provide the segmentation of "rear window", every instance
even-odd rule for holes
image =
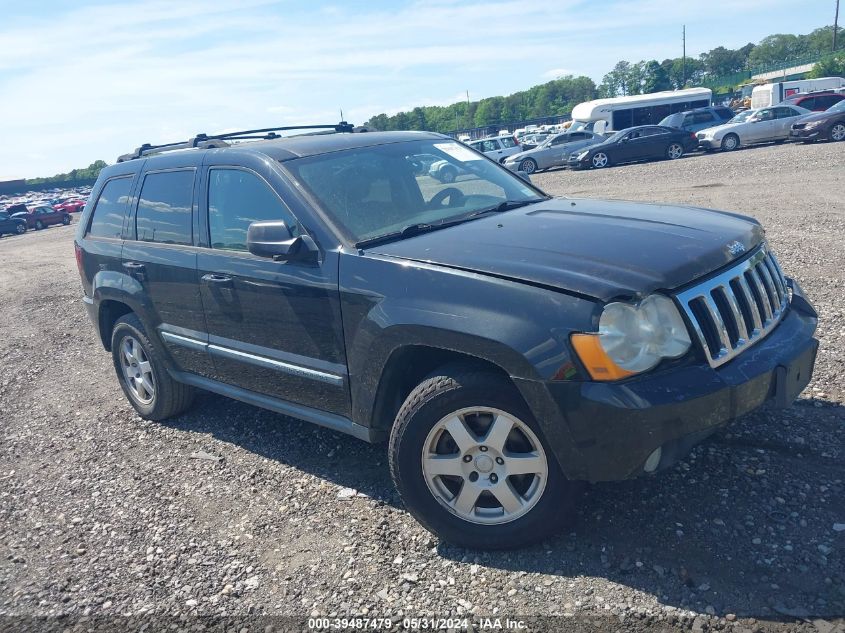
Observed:
[[[194,169],[173,171],[148,173],[144,180],[139,199],[136,215],[137,240],[142,241],[186,245],[192,244],[192,207],[194,176]]]
[[[109,180],[104,186],[95,205],[90,226],[88,232],[88,236],[99,237],[121,238],[125,210],[129,197],[132,180],[131,176]]]
[[[511,148],[515,146],[516,144],[516,140],[511,137],[503,137],[499,139],[501,140],[500,141],[505,148]]]

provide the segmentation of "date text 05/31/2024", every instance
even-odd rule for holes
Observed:
[[[471,620],[467,618],[436,618],[432,617],[404,618],[400,621],[394,621],[388,618],[368,618],[364,617],[344,618],[318,618],[308,618],[308,629],[316,631],[369,630],[391,630],[397,625],[400,629],[414,631],[452,631],[479,630],[527,630],[527,626],[524,621],[516,619],[492,617],[488,618],[478,618]]]

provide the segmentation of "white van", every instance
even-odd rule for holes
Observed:
[[[600,134],[640,125],[655,125],[668,115],[711,105],[712,90],[704,88],[692,88],[687,89],[593,100],[576,105],[571,114],[573,120],[570,130],[574,131],[583,129]]]
[[[805,93],[822,90],[830,90],[845,87],[845,79],[838,77],[826,77],[822,78],[787,81],[765,84],[754,87],[751,94],[751,108],[756,109],[773,106],[798,93]]]

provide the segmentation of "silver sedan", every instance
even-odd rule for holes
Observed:
[[[535,148],[512,155],[505,160],[504,165],[512,171],[523,171],[530,174],[536,171],[556,166],[565,166],[570,154],[606,140],[603,136],[586,131],[576,131],[558,134],[551,137]]]
[[[755,111],[743,120],[738,121],[739,115],[727,123],[700,131],[696,135],[700,146],[707,150],[720,149],[727,151],[735,150],[742,145],[766,142],[782,142],[788,139],[792,123],[799,118],[811,113],[807,109],[792,105],[778,105],[773,107],[763,108]]]

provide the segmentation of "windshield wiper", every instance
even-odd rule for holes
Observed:
[[[549,198],[532,198],[532,199],[520,201],[504,201],[493,206],[478,210],[463,218],[473,218],[490,213],[499,213],[519,208],[548,199]]]

